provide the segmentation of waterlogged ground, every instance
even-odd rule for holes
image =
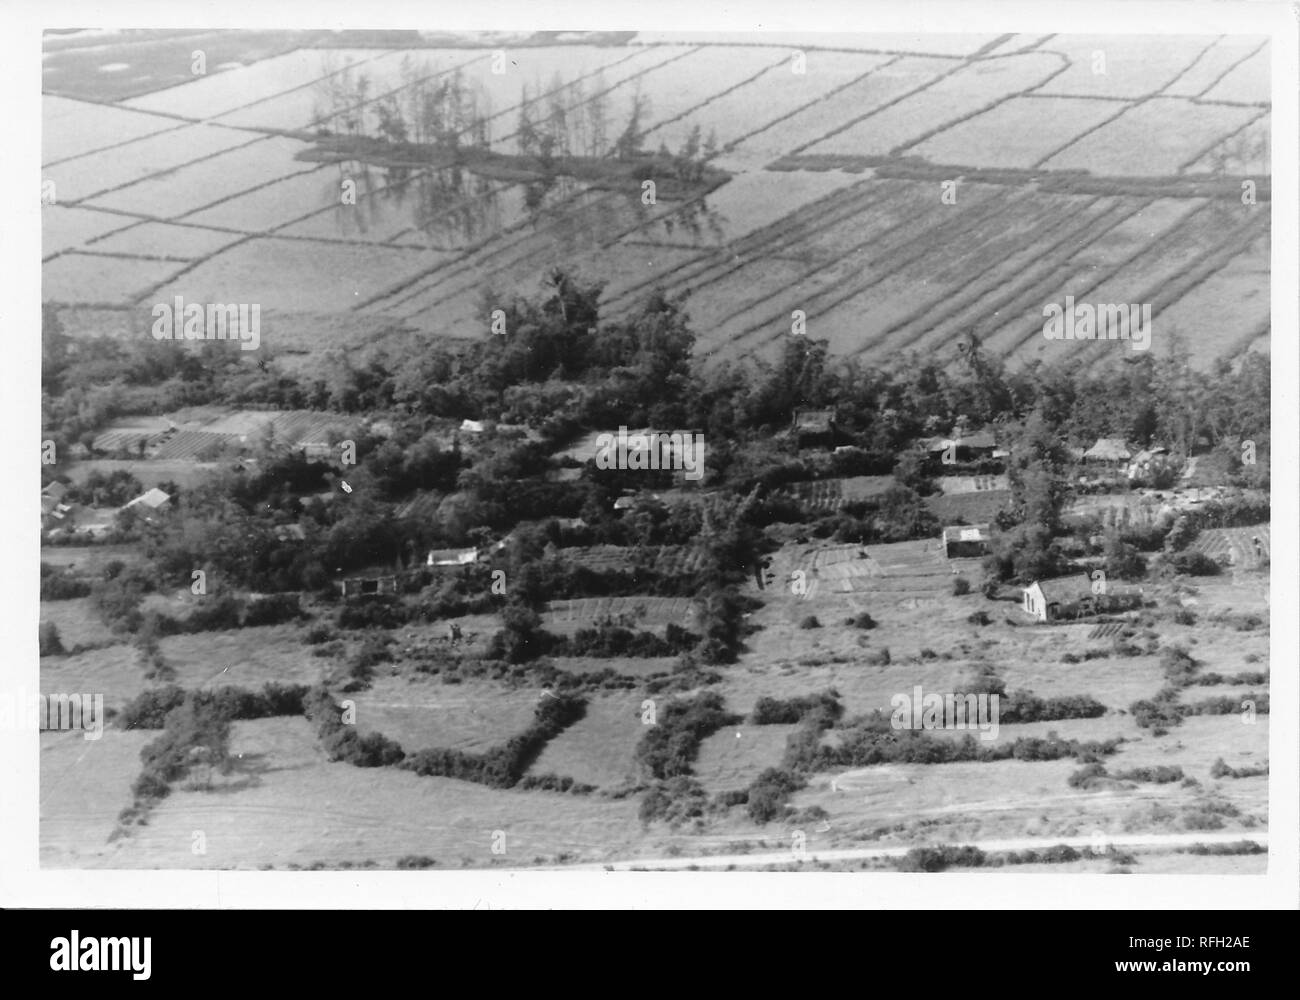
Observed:
[[[836,350],[876,360],[950,343],[955,329],[977,329],[991,351],[1027,359],[1069,349],[1100,360],[1113,344],[1048,345],[1041,336],[1042,306],[1070,294],[1107,302],[1152,302],[1159,354],[1176,328],[1199,365],[1268,345],[1268,202],[1241,204],[1241,176],[1268,185],[1269,53],[1262,39],[1186,35],[1161,37],[862,35],[827,46],[821,36],[757,37],[741,45],[710,36],[640,35],[616,44],[492,46],[404,36],[401,47],[329,46],[321,34],[252,33],[239,37],[165,33],[149,43],[150,65],[108,39],[51,38],[45,65],[43,294],[74,334],[140,335],[152,303],[162,296],[263,303],[269,341],[286,354],[332,344],[373,322],[445,337],[481,333],[483,287],[530,293],[544,269],[560,260],[607,284],[608,313],[619,314],[657,285],[684,294],[708,359],[773,352],[797,307]],[[572,153],[607,155],[635,109],[645,148],[678,151],[694,142],[731,178],[715,191],[647,200],[634,178],[624,191],[593,191],[563,175],[539,182],[456,170],[303,160],[316,130],[376,129],[381,104],[403,109],[424,85],[451,81],[473,105],[489,149],[509,156],[519,153],[522,128],[549,128]],[[180,60],[198,37],[216,60],[200,75]],[[1039,171],[1040,180],[990,172],[1006,168]],[[955,198],[940,200],[943,179],[957,181]],[[1188,187],[1191,178],[1220,178],[1219,187]]]

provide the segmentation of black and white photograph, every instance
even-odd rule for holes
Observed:
[[[30,457],[39,376],[40,477],[8,500],[16,545],[27,546],[39,489],[39,543],[7,566],[17,600],[3,714],[33,767],[32,878],[111,874],[120,899],[179,872],[308,879],[307,873],[545,875],[556,893],[596,875],[727,873],[759,894],[775,873],[832,873],[860,907],[879,884],[933,887],[978,874],[981,893],[1066,905],[1069,893],[1209,877],[1224,893],[1295,872],[1295,82],[1274,84],[1294,59],[1296,26],[1284,4],[1189,4],[1185,19],[1138,16],[1156,4],[1056,4],[1060,17],[989,3],[907,26],[907,4],[835,8],[841,29],[762,24],[733,11],[729,28],[643,13],[642,27],[571,27],[440,27],[437,4],[418,20],[315,27],[309,9],[220,27],[125,26],[50,26],[9,43],[39,62],[39,217],[5,252],[35,277],[7,326],[29,356],[8,383],[28,393],[16,454]],[[1277,727],[1270,711],[1274,667],[1287,673]]]

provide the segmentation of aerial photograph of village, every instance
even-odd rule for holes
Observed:
[[[47,30],[42,42],[39,860],[48,869],[732,871],[1260,875],[1269,867],[1271,41],[1259,35],[223,30]]]

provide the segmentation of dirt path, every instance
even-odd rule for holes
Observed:
[[[666,870],[691,868],[760,867],[785,864],[801,860],[811,863],[895,858],[903,856],[917,844],[886,847],[809,851],[797,855],[793,850],[760,853],[640,859],[594,864],[565,866],[563,870],[621,870],[644,869]],[[1213,844],[1249,840],[1268,847],[1268,832],[1237,832],[1229,833],[1129,834],[1105,837],[1105,845],[1113,848],[1160,847],[1177,847],[1200,843]],[[962,842],[962,846],[972,846],[987,852],[997,852],[1042,849],[1062,844],[1076,848],[1097,846],[1092,836],[1069,837],[1023,838]]]

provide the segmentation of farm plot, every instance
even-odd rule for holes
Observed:
[[[474,178],[474,190],[463,194],[444,183],[417,177],[412,195],[399,201],[400,210],[404,212],[406,226],[393,237],[392,242],[399,245],[446,250],[467,251],[490,242],[504,233],[524,228],[532,220],[567,203],[585,191],[585,186],[564,177],[539,195],[523,185],[500,186],[480,178]]]
[[[964,194],[975,211],[954,216],[934,197],[930,185],[875,180],[868,212],[850,209],[796,243],[797,228],[788,241],[775,244],[785,256],[799,255],[806,263],[797,283],[760,297],[750,292],[740,300],[749,303],[700,338],[700,350],[725,358],[749,352],[789,334],[791,310],[798,308],[806,312],[810,335],[830,340],[832,352],[851,353],[870,338],[862,323],[874,321],[882,303],[873,299],[869,309],[851,309],[836,317],[835,309],[888,275],[901,270],[932,251],[927,242],[936,236],[956,243],[987,210],[991,194],[1004,200],[1005,194],[996,188],[974,185]],[[734,306],[735,298],[718,294],[712,286],[718,279],[711,279],[692,291],[686,304],[693,316],[716,298]],[[909,286],[907,302],[897,304],[899,312],[915,309],[916,284]],[[756,254],[753,282],[769,262]],[[721,269],[721,275],[730,278],[735,265]],[[790,222],[801,227],[804,219],[797,214]]]
[[[102,648],[61,656],[47,656],[40,659],[40,690],[52,692],[89,692],[103,695],[105,708],[118,708],[151,685],[144,678],[137,651],[127,644],[117,644]]]
[[[324,208],[340,205],[344,182],[349,176],[342,167],[326,163],[308,171],[301,171],[225,200],[198,211],[178,217],[189,224],[248,233],[267,233],[313,214]]]
[[[1268,177],[1271,173],[1271,113],[1265,112],[1240,131],[1217,144],[1186,169],[1190,173],[1210,173],[1234,177]]]
[[[1180,76],[1161,91],[1164,96],[1196,97],[1202,95],[1226,76],[1232,69],[1268,43],[1256,37],[1227,35],[1219,38]]]
[[[506,185],[469,175],[467,179],[472,188],[457,190],[435,182],[423,171],[402,182],[390,181],[383,171],[366,169],[356,175],[347,174],[333,187],[325,207],[308,217],[284,227],[279,236],[386,243],[399,242],[420,246],[430,243],[419,227],[433,225],[444,215],[453,221],[463,217],[467,223],[474,223],[479,218],[492,219]],[[342,179],[350,179],[356,182],[356,205],[342,205],[340,196]]]
[[[863,120],[801,151],[813,155],[884,156],[909,147],[935,133],[989,106],[1040,84],[1060,68],[1063,60],[1059,56],[1036,52],[977,61],[939,78],[915,93],[907,93],[917,87],[912,74],[894,75],[904,61],[884,68],[866,80],[891,80],[896,84]]]
[[[1196,104],[1182,98],[1157,98],[1133,105],[1117,118],[1066,147],[1045,162],[1045,168],[1056,170],[1085,170],[1098,175],[1123,176],[1166,176],[1176,174],[1198,159],[1202,153],[1259,115],[1259,110],[1253,108]]]
[[[114,106],[80,101],[46,95],[42,99],[42,164],[47,168],[60,162],[156,133],[179,128],[183,124],[171,118],[137,112]]]
[[[98,306],[113,305],[127,305],[137,300],[185,268],[184,262],[151,259],[94,255],[73,251],[61,255],[42,265],[42,300],[48,302],[75,303]]]
[[[42,602],[40,609],[40,621],[54,623],[64,649],[72,649],[79,645],[110,643],[116,640],[112,631],[106,626],[88,598]]]
[[[641,693],[589,696],[585,716],[551,740],[529,771],[533,774],[555,773],[605,790],[635,783],[639,775],[634,750],[648,728],[642,723]]]
[[[146,256],[158,256],[194,260],[214,254],[242,238],[239,234],[218,231],[195,226],[166,223],[146,222],[131,225],[90,242],[94,250],[105,253]]]
[[[216,687],[231,684],[256,690],[268,682],[313,684],[320,681],[323,669],[330,661],[311,656],[309,647],[303,645],[299,628],[293,624],[244,628],[227,631],[188,634],[164,637],[160,643],[163,656],[176,670],[176,682],[187,688]]]
[[[320,74],[317,78],[214,116],[215,122],[235,128],[291,131],[307,129],[321,112],[323,94],[331,82],[350,74],[354,78],[362,74],[371,80],[369,93],[376,97],[399,86],[402,60],[411,60],[423,74],[432,75],[469,63],[475,54],[464,51],[401,51],[381,53],[342,53],[337,50],[318,50],[317,65]]]
[[[1215,85],[1201,95],[1206,100],[1263,104],[1271,101],[1271,54],[1267,41],[1259,51],[1233,68]]]
[[[170,219],[185,215],[290,175],[318,169],[318,165],[294,160],[294,155],[306,146],[302,142],[280,137],[270,137],[181,167],[174,171],[146,179],[89,200],[87,205],[142,215],[149,218]]]
[[[1159,313],[1159,322],[1163,330],[1185,334],[1191,364],[1207,371],[1218,357],[1233,357],[1247,346],[1261,330],[1268,327],[1270,320],[1269,239],[1264,235],[1247,249]]]
[[[1206,36],[1082,35],[1061,35],[1050,40],[1042,50],[1061,54],[1070,61],[1066,71],[1039,88],[1045,94],[1119,98],[1138,98],[1160,93],[1194,65],[1200,55],[1215,44],[1215,40]]]
[[[84,156],[66,160],[46,170],[44,176],[56,181],[59,199],[65,203],[84,200],[247,144],[257,141],[257,137],[241,131],[203,124],[197,124],[171,129]]]
[[[350,61],[354,71],[386,54],[377,50],[298,49],[242,68],[235,72],[211,74],[186,83],[122,102],[123,107],[144,111],[151,111],[199,120],[215,118],[257,101],[253,95],[271,96],[312,84],[328,76],[343,72]]]
[[[163,460],[203,459],[211,461],[223,453],[232,452],[239,449],[241,442],[239,436],[191,430],[181,430],[159,445],[152,457]]]
[[[629,86],[621,86],[607,95],[608,115],[612,133],[629,120],[638,85],[642,96],[649,101],[648,113],[641,119],[650,132],[688,114],[699,114],[712,103],[725,97],[729,92],[774,67],[790,68],[789,50],[754,46],[750,47],[701,48],[639,77]]]
[[[707,235],[693,231],[690,227],[678,226],[672,232],[652,234],[657,242],[688,246],[715,245],[729,243],[746,237],[787,217],[795,216],[807,206],[824,201],[834,204],[836,194],[855,184],[861,184],[861,177],[839,171],[785,171],[777,173],[760,171],[739,174],[703,199],[704,221],[709,231]],[[624,238],[623,244],[646,239],[648,234],[637,231]]]
[[[1114,352],[1114,343],[1050,342],[1043,339],[1043,307],[1049,302],[1063,303],[1065,294],[1073,294],[1078,301],[1109,303],[1152,303],[1153,314],[1175,301],[1190,287],[1215,270],[1251,241],[1252,233],[1267,217],[1227,216],[1202,202],[1193,202],[1190,210],[1180,210],[1178,206],[1155,202],[1142,209],[1157,228],[1143,235],[1140,222],[1110,230],[1120,235],[1119,252],[1112,257],[1104,240],[1099,249],[1108,259],[1104,268],[1095,266],[1100,261],[1085,250],[1077,266],[1059,270],[1005,314],[1005,325],[989,330],[983,339],[987,349],[1006,357],[1017,351],[1047,353],[1049,349],[1065,348],[1082,354],[1091,349],[1097,360]],[[1198,336],[1194,329],[1183,333]]]
[[[860,476],[792,483],[784,491],[798,498],[801,503],[815,508],[837,510],[846,503],[866,499],[883,493],[897,484],[892,476]]]
[[[166,482],[174,482],[183,489],[191,489],[201,486],[218,469],[215,464],[190,461],[161,461],[151,460],[143,461],[108,459],[93,459],[76,463],[68,474],[74,481],[83,482],[95,469],[107,476],[118,469],[131,473],[146,488]]]
[[[58,307],[58,316],[65,333],[71,338],[100,337],[123,339],[138,337],[147,331],[148,313],[139,316],[122,307],[109,307],[105,308],[69,306],[65,304]]]
[[[592,626],[597,619],[626,617],[633,621],[633,627],[638,629],[657,630],[670,623],[687,626],[693,615],[692,598],[674,597],[627,596],[607,598],[585,598],[551,601],[543,615],[545,627],[561,634]]]
[[[788,736],[798,729],[797,725],[742,725],[725,728],[707,738],[701,743],[697,760],[693,768],[696,778],[710,794],[726,791],[742,790],[754,781],[764,769],[780,766]]]
[[[260,237],[221,252],[155,293],[161,302],[181,294],[189,302],[248,302],[261,304],[265,335],[275,336],[274,320],[265,313],[277,310],[318,313],[346,310],[365,297],[376,295],[402,278],[420,272],[439,259],[433,252],[370,246],[362,247]]]
[[[939,244],[904,271],[888,276],[866,294],[884,306],[878,309],[880,323],[860,326],[869,353],[876,357],[892,356],[903,350],[945,349],[966,332],[984,331],[991,317],[1014,312],[1019,302],[1027,300],[1040,318],[1042,305],[1036,288],[1076,250],[1114,227],[1139,203],[1075,197],[1024,194],[999,215],[997,225],[981,225],[968,231],[968,238],[946,241],[937,233]],[[922,281],[928,293],[923,298],[915,293],[916,281]],[[840,306],[841,316],[850,303]]]
[[[812,51],[823,49],[962,57],[972,56],[1001,37],[993,34],[838,33],[782,31],[755,33],[748,38],[749,42]],[[682,44],[719,45],[735,44],[735,37],[712,32],[640,32],[635,38],[637,44],[657,44],[675,42]]]
[[[1048,98],[1024,96],[1012,98],[940,132],[914,147],[913,152],[935,163],[990,168],[1030,168],[1080,135],[1114,115],[1117,110],[1115,102],[1080,98]]]
[[[1013,642],[998,643],[999,674],[1005,682],[1007,691],[1027,690],[1042,698],[1088,695],[1103,703],[1110,711],[1125,710],[1136,700],[1153,697],[1165,684],[1158,656],[1097,658],[1074,664],[1060,662],[1060,657],[1069,651],[1077,655],[1099,646],[1099,641],[1087,639],[1093,629],[1081,625],[1060,647],[1053,648],[1049,656],[1035,656],[1028,650],[1012,652]]]
[[[414,682],[394,677],[378,677],[369,690],[345,695],[356,702],[356,724],[360,732],[378,732],[398,742],[408,754],[427,748],[448,748],[472,752],[481,752],[506,742],[531,725],[541,692],[536,688],[513,688],[478,680],[456,685],[447,685],[433,681]]]
[[[135,224],[134,220],[115,213],[101,212],[83,208],[49,205],[43,207],[41,217],[42,239],[42,258],[46,259],[70,249],[80,247],[97,238]]]
[[[115,827],[119,811],[131,801],[131,785],[140,772],[140,750],[156,735],[149,732],[125,731],[108,726],[98,740],[86,741],[80,732],[47,732],[41,734],[39,827],[40,865],[47,868],[79,868],[106,852],[108,839]]]
[[[885,64],[891,57],[877,54],[813,51],[804,54],[803,73],[792,72],[791,55],[756,79],[724,95],[677,121],[654,128],[647,133],[647,148],[653,148],[663,141],[672,150],[680,149],[687,140],[692,129],[698,127],[703,138],[715,135],[720,149],[730,146],[745,136],[772,126],[782,118],[814,102]]]
[[[1203,529],[1197,537],[1193,547],[1213,559],[1226,558],[1235,569],[1257,569],[1270,558],[1271,546],[1270,528],[1267,524],[1243,528],[1221,528]],[[1259,548],[1255,544],[1255,538],[1259,539]]]
[[[403,855],[430,856],[442,867],[522,866],[563,857],[595,861],[621,854],[626,857],[641,838],[635,797],[614,801],[596,797],[497,789],[449,778],[424,777],[393,768],[359,768],[343,763],[309,763],[313,734],[301,718],[264,720],[267,726],[291,727],[298,746],[292,768],[276,769],[273,759],[288,752],[277,742],[265,761],[249,766],[246,783],[225,793],[176,790],[151,813],[149,823],[114,843],[111,853],[95,863],[118,868],[256,868],[264,865],[359,864],[367,860],[391,869]],[[207,854],[192,855],[192,832],[198,828],[206,832]],[[506,857],[492,854],[493,830],[506,831]]]

